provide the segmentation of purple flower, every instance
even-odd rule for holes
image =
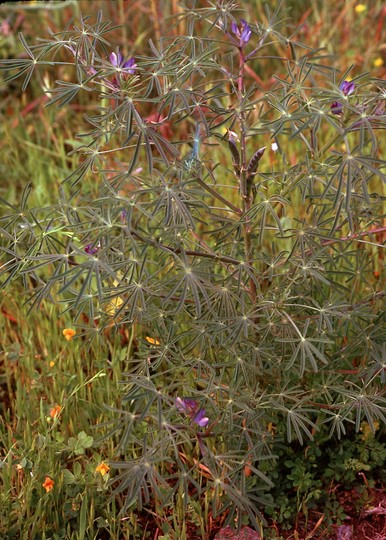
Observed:
[[[134,57],[132,57],[125,62],[124,59],[118,48],[117,53],[113,52],[111,53],[109,58],[112,65],[123,72],[130,74],[134,74],[137,67]]]
[[[207,426],[209,422],[209,418],[205,416],[205,411],[204,409],[200,409],[197,413],[195,417],[194,416],[193,421],[201,427],[205,427]]]
[[[182,412],[188,415],[192,412],[195,412],[197,408],[197,403],[195,400],[189,399],[182,399],[178,396],[176,399],[176,407],[180,413],[181,412]]]
[[[86,245],[84,249],[85,252],[90,255],[95,255],[99,250],[100,246],[99,242],[96,246],[92,243],[90,243]]]
[[[242,48],[247,44],[251,37],[252,33],[251,29],[247,22],[243,19],[241,20],[240,29],[237,25],[236,22],[233,21],[231,25],[231,29],[232,33],[239,39],[236,40],[238,47]]]
[[[123,224],[127,223],[126,222],[127,214],[127,209],[123,209],[120,214],[120,219]]]
[[[195,400],[186,398],[187,399],[183,399],[178,397],[176,399],[176,407],[179,412],[183,413],[191,419],[195,423],[201,427],[206,427],[209,422],[209,418],[205,416],[205,409],[200,409],[198,404]]]
[[[339,87],[342,92],[344,96],[348,96],[352,94],[354,92],[355,88],[355,84],[354,82],[345,80],[341,83]],[[343,111],[343,104],[337,101],[336,101],[331,104],[331,112],[334,114],[341,115]]]
[[[345,80],[340,85],[340,89],[346,97],[350,95],[354,92],[355,88],[355,84],[354,82]]]

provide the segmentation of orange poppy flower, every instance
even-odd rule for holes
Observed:
[[[55,483],[50,477],[46,476],[44,483],[42,485],[46,491],[46,492],[50,492],[53,488]]]
[[[147,336],[145,337],[146,341],[152,345],[160,345],[160,341],[154,338]]]
[[[63,334],[65,338],[67,341],[71,341],[74,336],[75,336],[76,332],[76,331],[70,328],[67,328],[63,330]]]
[[[104,476],[110,471],[110,468],[106,463],[102,462],[96,467],[95,471],[100,473],[103,477]]]
[[[50,417],[54,419],[55,418],[60,414],[62,407],[59,405],[55,405],[50,411]]]

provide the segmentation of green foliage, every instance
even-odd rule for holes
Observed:
[[[49,305],[59,307],[59,316],[75,329],[85,351],[110,346],[111,375],[107,366],[98,365],[88,380],[79,364],[68,376],[64,414],[91,383],[105,374],[121,380],[121,390],[103,392],[108,413],[102,421],[100,410],[88,414],[100,424],[100,440],[90,435],[87,427],[54,436],[56,420],[48,426],[43,405],[37,419],[42,428],[40,442],[73,459],[73,470],[62,468],[64,514],[57,524],[59,537],[78,527],[81,538],[103,516],[85,511],[95,495],[86,472],[78,464],[97,444],[116,443],[109,485],[122,516],[153,509],[163,533],[187,537],[187,519],[204,535],[208,515],[240,526],[246,519],[259,530],[266,514],[289,519],[323,497],[318,461],[322,437],[342,447],[336,464],[331,457],[325,471],[336,480],[354,481],[354,473],[379,464],[385,450],[378,440],[361,446],[357,439],[343,439],[366,422],[372,434],[385,419],[383,290],[377,276],[382,270],[383,204],[382,185],[385,179],[379,141],[383,127],[384,81],[365,74],[354,77],[355,93],[346,95],[340,86],[351,74],[330,67],[329,57],[283,33],[285,11],[280,3],[259,22],[249,22],[251,36],[240,41],[233,28],[241,16],[233,2],[207,3],[201,8],[186,0],[167,34],[135,53],[135,62],[121,56],[110,37],[115,28],[100,15],[82,18],[32,45],[21,34],[22,56],[2,61],[8,85],[21,79],[24,92],[39,69],[60,73],[46,90],[49,108],[63,111],[82,98],[89,103],[82,132],[65,139],[78,159],[74,170],[65,161],[63,182],[49,206],[30,202],[34,189],[27,183],[17,201],[2,199],[0,248],[5,259],[0,271],[4,292],[22,281],[30,312]],[[33,467],[31,446],[25,445],[22,470]],[[285,477],[284,486],[296,493],[296,502],[281,492],[271,496]],[[19,361],[21,350],[10,344],[6,352],[10,360]],[[263,66],[270,87],[265,89],[256,81]],[[307,461],[291,451],[307,444]],[[32,509],[40,512],[41,500],[36,495]],[[334,114],[333,103],[338,103],[342,114]],[[175,405],[178,397],[185,405],[185,411]]]
[[[71,437],[68,441],[68,445],[71,450],[75,455],[79,455],[84,453],[86,449],[91,447],[93,444],[93,437],[89,436],[83,431],[78,434],[77,438]]]
[[[381,430],[377,425],[373,435],[367,423],[363,423],[359,434],[350,433],[350,437],[346,437],[342,440],[330,438],[325,428],[321,429],[307,446],[300,448],[296,444],[278,449],[278,461],[271,475],[275,487],[271,490],[272,506],[265,512],[277,523],[281,523],[286,526],[303,516],[307,517],[312,509],[317,509],[325,514],[327,524],[341,524],[345,517],[339,496],[339,486],[343,486],[345,490],[355,489],[361,493],[359,510],[369,503],[369,497],[365,487],[373,487],[377,484],[382,485],[385,480],[384,464],[386,448],[384,442],[384,426]]]

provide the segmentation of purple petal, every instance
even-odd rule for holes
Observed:
[[[84,249],[85,252],[91,255],[95,255],[98,251],[98,246],[94,246],[92,245],[94,244],[90,243],[86,245]]]
[[[242,18],[240,25],[240,29],[234,21],[231,24],[231,30],[234,35],[238,38],[238,47],[242,48],[243,47],[247,44],[251,37],[252,33],[251,29],[248,23],[243,19]]]
[[[118,49],[117,52],[118,53],[113,52],[111,53],[109,58],[111,63],[116,67],[121,67],[122,61],[123,59],[121,54]]]
[[[207,426],[209,422],[209,418],[205,416],[205,411],[204,409],[200,409],[194,418],[193,421],[201,427],[205,427]]]
[[[241,20],[241,42],[245,45],[250,40],[252,33],[252,32],[249,25],[248,24],[245,20]]]
[[[118,64],[117,59],[117,55],[113,52],[112,52],[109,57],[111,64],[112,64],[117,67]]]
[[[197,403],[195,400],[189,399],[182,399],[178,397],[176,399],[176,407],[179,411],[184,413],[188,415],[190,415],[196,411],[197,409]]]
[[[333,102],[331,105],[331,112],[334,114],[341,115],[343,111],[343,105],[339,102]]]
[[[122,66],[125,71],[126,72],[130,74],[134,74],[137,67],[136,63],[135,62],[135,58],[133,57],[131,58],[125,62],[124,62],[123,66]]]
[[[340,86],[340,89],[346,97],[350,95],[354,92],[355,88],[355,84],[354,82],[345,80],[345,81],[342,82]]]
[[[126,222],[127,214],[127,210],[125,209],[123,209],[120,214],[120,219],[122,223],[125,223]]]

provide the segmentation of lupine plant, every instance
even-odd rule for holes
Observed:
[[[385,338],[382,316],[384,297],[379,277],[383,258],[382,185],[385,179],[379,145],[386,91],[383,82],[365,74],[355,77],[331,67],[328,58],[278,31],[282,10],[266,11],[267,24],[243,18],[234,2],[220,0],[197,7],[187,1],[174,24],[185,33],[166,35],[145,50],[131,51],[129,44],[110,42],[111,23],[84,18],[32,45],[19,35],[25,54],[2,63],[10,81],[23,76],[23,91],[39,68],[63,76],[47,89],[48,107],[67,107],[85,92],[94,109],[83,117],[89,127],[78,136],[84,143],[73,151],[79,154],[79,165],[58,187],[57,204],[44,208],[29,207],[27,185],[19,203],[2,202],[1,237],[3,288],[16,279],[23,279],[32,310],[47,302],[59,303],[77,326],[76,338],[85,341],[108,339],[107,330],[129,329],[127,352],[131,367],[122,386],[122,394],[106,413],[107,437],[119,437],[116,462],[112,462],[112,492],[123,500],[122,510],[181,506],[187,512],[192,504],[209,505],[214,516],[225,514],[228,523],[240,525],[246,518],[257,528],[261,526],[278,447],[295,441],[305,445],[322,427],[334,441],[366,421],[370,427],[385,420]],[[83,185],[85,177],[94,179],[97,195],[90,195]],[[274,81],[263,89],[261,79]]]

